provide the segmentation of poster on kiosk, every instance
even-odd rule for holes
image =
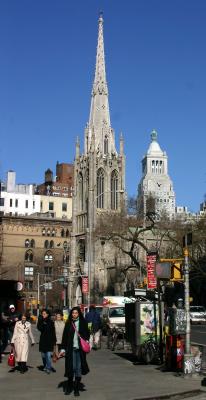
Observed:
[[[143,302],[139,303],[139,313],[140,323],[139,340],[139,344],[140,344],[144,343],[147,339],[153,337],[158,339],[159,335],[159,322],[158,305],[153,303],[147,302]],[[156,307],[156,311],[155,313],[155,309]]]

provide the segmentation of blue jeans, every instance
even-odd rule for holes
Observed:
[[[50,370],[51,370],[52,365],[51,364],[51,352],[41,352],[42,359],[43,363],[45,369]]]
[[[73,349],[73,368],[74,376],[77,377],[81,377],[81,365],[80,350],[78,349]]]

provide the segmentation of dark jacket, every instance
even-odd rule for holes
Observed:
[[[85,319],[87,323],[92,323],[92,327],[91,329],[92,333],[94,333],[101,329],[101,319],[99,313],[94,309],[93,309],[86,314]]]
[[[56,337],[54,323],[49,317],[45,319],[41,318],[43,317],[41,315],[38,320],[37,329],[41,332],[40,336],[39,345],[39,351],[42,352],[52,352],[56,343]]]
[[[61,348],[65,350],[65,377],[73,377],[73,344],[74,332],[75,332],[71,322],[67,319],[64,330],[62,340]],[[87,324],[85,320],[80,318],[79,323],[79,332],[80,336],[86,340],[89,340],[89,336],[90,336]],[[80,339],[79,341],[79,345],[81,361],[81,366],[82,374],[84,375],[88,373],[89,372],[89,368],[86,359],[86,353],[82,351],[80,344]]]

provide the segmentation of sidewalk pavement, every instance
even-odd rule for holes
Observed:
[[[134,365],[131,359],[125,351],[119,351],[114,353],[103,346],[100,350],[91,352],[87,357],[90,369],[90,373],[81,379],[85,385],[85,391],[79,393],[84,400],[131,400],[150,399],[155,400],[162,399],[171,399],[206,400],[206,393],[201,385],[201,376],[196,379],[187,379],[170,372],[161,372],[158,366],[150,365]],[[65,381],[64,374],[64,359],[60,359],[54,366],[57,372],[48,375],[44,372],[38,370],[37,366],[41,364],[41,357],[38,351],[38,343],[35,346],[30,349],[30,355],[28,363],[30,367],[26,374],[20,374],[17,370],[13,373],[9,373],[9,368],[7,364],[7,357],[4,357],[1,365],[0,363],[0,398],[10,400],[23,400],[27,399],[32,400],[58,400],[65,399],[62,387],[58,388],[58,385]],[[183,394],[180,396],[172,397],[170,396]],[[69,398],[74,398],[72,393]]]

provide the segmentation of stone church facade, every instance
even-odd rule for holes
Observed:
[[[118,267],[125,263],[125,257],[113,246],[107,241],[95,238],[95,230],[98,224],[98,218],[105,213],[119,213],[125,204],[125,160],[123,138],[122,133],[120,136],[119,153],[117,151],[114,131],[111,125],[108,95],[108,88],[106,78],[104,49],[103,26],[103,19],[100,15],[98,23],[98,40],[96,58],[95,74],[91,96],[91,102],[89,120],[86,126],[84,134],[84,149],[81,153],[79,141],[77,138],[74,168],[73,218],[72,225],[71,254],[71,271],[80,267],[82,274],[88,275],[89,285],[89,293],[83,300],[83,302],[100,301],[103,295],[107,293],[114,294],[123,294],[124,288],[116,280],[116,271]]]

